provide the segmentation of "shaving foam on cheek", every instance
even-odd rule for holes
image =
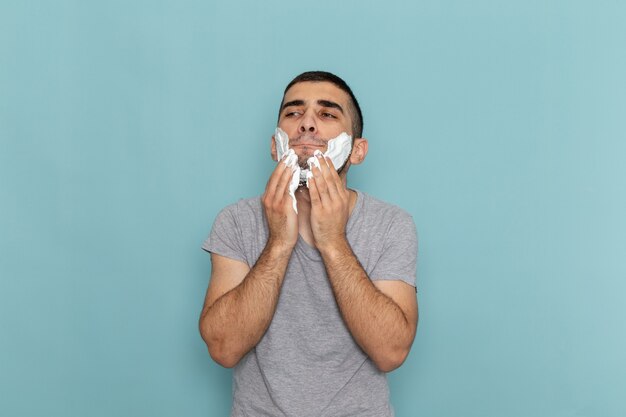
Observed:
[[[289,139],[287,134],[282,129],[277,127],[275,131],[275,135],[274,136],[277,153],[277,160],[281,160],[283,156],[289,149],[288,143]]]
[[[327,151],[322,155],[330,158],[336,170],[340,169],[346,162],[351,152],[352,137],[344,132],[338,136],[328,141]],[[321,169],[319,159],[316,157],[322,153],[318,150],[316,150],[313,157],[310,157],[307,161],[309,168],[308,170],[304,170],[304,179],[306,180],[308,188],[308,179],[312,177],[311,170],[314,164],[319,169]]]
[[[295,153],[293,149],[289,149],[286,154],[285,158],[283,162],[287,165],[288,169],[292,169],[292,176],[288,187],[289,193],[292,199],[292,206],[295,212],[298,213],[297,206],[297,202],[295,196],[295,192],[298,187],[300,178],[300,172],[301,170],[298,164],[298,157]]]
[[[277,128],[275,134],[275,140],[278,160],[282,160],[284,155],[285,157],[283,161],[293,172],[289,185],[289,194],[292,199],[292,206],[295,212],[298,213],[297,206],[297,202],[295,196],[295,191],[299,186],[301,169],[298,164],[298,156],[296,155],[294,150],[288,147],[288,137],[286,133],[279,128]]]

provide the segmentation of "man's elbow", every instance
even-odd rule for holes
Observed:
[[[208,347],[209,354],[213,361],[225,368],[233,368],[239,362],[240,358],[226,352],[222,350],[218,350],[214,348]]]
[[[403,364],[407,357],[410,349],[398,348],[372,360],[378,369],[382,372],[388,373],[398,368]]]
[[[210,356],[216,363],[225,368],[233,368],[239,361],[242,357],[232,353],[235,351],[224,341],[216,337],[201,327],[200,330],[200,334],[206,345]]]
[[[223,341],[213,340],[209,337],[207,337],[203,334],[203,338],[207,346],[209,354],[213,361],[214,361],[221,366],[227,368],[232,368],[237,365],[241,358],[241,356],[233,353],[234,349],[228,347]]]

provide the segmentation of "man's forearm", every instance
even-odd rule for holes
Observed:
[[[414,335],[414,330],[404,312],[392,299],[381,292],[374,286],[351,249],[347,241],[343,241],[339,244],[328,248],[320,249],[331,285],[341,313],[355,341],[381,370],[388,372],[396,368],[404,361],[412,343]]]
[[[236,365],[243,356],[259,342],[270,324],[275,311],[286,269],[292,249],[284,248],[269,241],[256,263],[240,284],[219,298],[202,313],[200,324],[202,333],[208,346],[212,357],[223,366],[230,367]]]

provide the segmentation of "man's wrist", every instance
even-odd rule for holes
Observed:
[[[352,250],[346,237],[343,235],[337,237],[333,239],[329,239],[317,245],[317,248],[321,255],[323,259],[328,260],[333,260],[338,257],[342,257],[347,254],[351,254]]]
[[[266,247],[267,252],[273,257],[277,258],[286,257],[290,257],[291,254],[295,246],[295,243],[291,244],[280,240],[269,238]]]

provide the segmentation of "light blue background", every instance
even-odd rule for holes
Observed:
[[[420,322],[412,352],[403,367],[388,376],[397,416],[626,416],[626,260],[626,6],[621,1],[352,1],[348,2],[78,1],[3,1],[0,6],[0,416],[226,416],[230,407],[230,373],[211,362],[196,326],[210,272],[209,256],[199,249],[219,209],[237,199],[261,193],[272,166],[268,148],[283,87],[298,72],[313,69],[332,70],[347,80],[362,103],[370,152],[365,164],[350,171],[350,185],[407,209],[414,217],[421,238],[418,271]]]

